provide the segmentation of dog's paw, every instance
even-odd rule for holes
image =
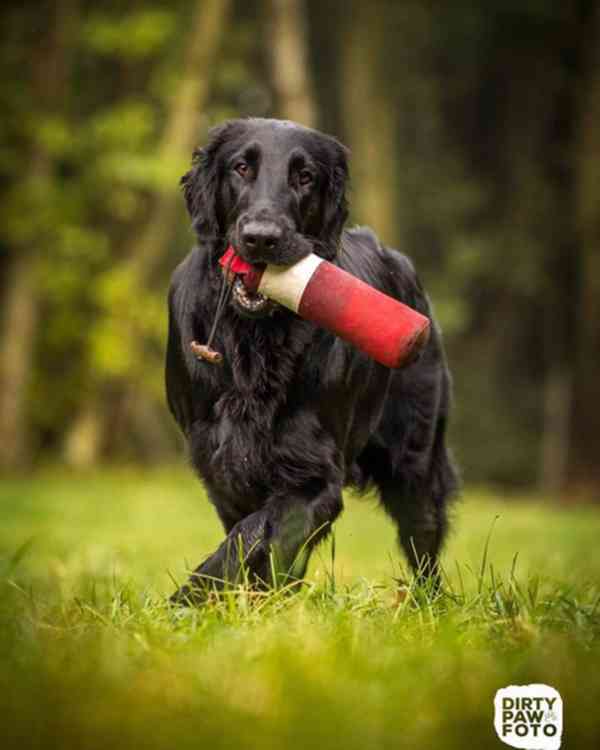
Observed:
[[[170,605],[184,607],[198,607],[205,603],[207,599],[206,592],[201,588],[188,584],[186,584],[178,589],[168,600]]]

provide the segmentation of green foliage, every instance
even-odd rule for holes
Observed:
[[[178,27],[177,18],[172,10],[153,8],[150,4],[148,8],[116,14],[97,13],[86,21],[82,29],[82,40],[90,50],[100,55],[128,60],[140,61],[163,53],[177,37]]]
[[[164,301],[161,297],[140,287],[135,269],[126,266],[104,273],[97,283],[95,300],[102,314],[89,332],[90,364],[92,371],[114,377],[134,378],[138,383],[155,382],[158,375],[156,366],[148,368],[146,359],[147,341],[153,341],[161,349],[167,333]],[[162,373],[159,374],[160,389],[156,396],[162,396]],[[135,336],[129,335],[130,331],[136,331]],[[136,301],[135,305],[130,304],[132,299]]]

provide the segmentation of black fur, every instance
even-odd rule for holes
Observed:
[[[222,367],[197,360],[190,348],[190,341],[205,342],[212,324],[222,276],[216,263],[230,242],[249,260],[288,264],[313,251],[388,294],[431,316],[428,302],[410,261],[402,254],[382,246],[369,228],[342,231],[347,214],[345,187],[348,172],[346,150],[335,139],[291,123],[272,120],[233,120],[213,131],[209,145],[195,154],[191,171],[182,178],[185,197],[199,243],[174,273],[169,298],[170,315],[166,378],[169,407],[187,438],[193,465],[202,478],[227,534],[221,546],[200,565],[172,600],[184,603],[202,600],[204,580],[218,586],[239,576],[241,556],[253,582],[272,583],[272,574],[302,577],[312,547],[327,534],[343,507],[342,488],[350,483],[364,488],[371,483],[378,489],[383,506],[399,527],[399,540],[414,570],[437,577],[437,558],[447,530],[447,501],[457,487],[456,474],[444,443],[450,400],[450,377],[436,326],[421,360],[399,371],[388,370],[329,333],[279,306],[269,306],[254,320],[233,302],[227,306],[216,330],[214,347],[225,355]],[[247,223],[277,238],[270,244],[245,244]]]

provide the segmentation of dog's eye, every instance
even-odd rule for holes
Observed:
[[[242,177],[247,177],[249,173],[250,169],[248,164],[244,161],[240,161],[234,166],[234,170]]]
[[[307,186],[312,183],[313,179],[312,173],[308,169],[304,169],[299,172],[298,177],[298,181],[301,186]]]

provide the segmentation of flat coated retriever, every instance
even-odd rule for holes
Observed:
[[[199,243],[175,271],[169,295],[170,318],[166,365],[167,401],[189,444],[192,463],[202,479],[227,535],[222,545],[201,564],[171,600],[180,603],[201,602],[211,587],[238,580],[242,567],[252,584],[260,586],[303,577],[312,547],[325,537],[343,508],[343,486],[376,487],[384,508],[398,526],[400,543],[414,571],[439,585],[438,557],[447,529],[447,502],[457,487],[456,473],[445,444],[451,382],[437,327],[419,361],[397,371],[383,367],[345,342],[260,295],[247,293],[237,281],[216,327],[213,343],[225,358],[220,366],[198,360],[189,344],[206,341],[214,321],[223,277],[218,261],[229,244],[249,263],[292,264],[313,251],[377,288],[431,317],[428,302],[410,261],[403,254],[383,246],[369,228],[343,229],[347,216],[346,185],[348,173],[347,150],[334,138],[290,122],[270,119],[245,119],[226,122],[212,131],[209,145],[195,152],[191,169],[182,179],[184,196]]]

